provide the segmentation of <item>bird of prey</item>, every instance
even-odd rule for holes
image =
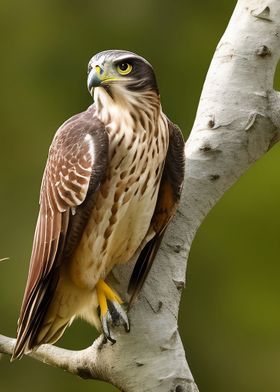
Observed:
[[[129,323],[120,297],[106,282],[106,277],[115,265],[128,262],[137,251],[141,253],[135,265],[128,287],[132,302],[143,285],[165,230],[177,207],[181,192],[184,173],[184,141],[180,129],[170,121],[162,111],[157,83],[153,69],[149,62],[139,55],[123,50],[108,50],[97,54],[89,61],[87,85],[94,102],[87,110],[70,118],[58,129],[51,144],[40,191],[40,208],[35,232],[27,282],[18,323],[17,338],[12,358],[19,358],[42,344],[56,342],[74,318],[81,317],[102,330],[106,338],[114,342],[110,329],[111,324],[118,318],[129,330]]]

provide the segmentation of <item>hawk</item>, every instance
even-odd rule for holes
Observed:
[[[115,265],[128,262],[136,252],[140,250],[140,255],[135,265],[128,287],[132,302],[144,283],[166,228],[176,209],[181,194],[184,172],[184,141],[180,129],[170,121],[162,111],[157,83],[153,69],[149,62],[139,55],[123,50],[108,50],[97,54],[90,60],[88,70],[88,88],[95,101],[87,110],[70,118],[58,129],[51,144],[40,191],[40,208],[35,232],[27,282],[18,322],[17,336],[13,358],[18,358],[42,344],[56,342],[75,317],[81,317],[98,328],[102,327],[105,338],[114,342],[109,326],[117,319],[129,330],[129,323],[120,297],[106,282],[106,277]]]

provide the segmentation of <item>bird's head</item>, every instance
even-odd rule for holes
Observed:
[[[114,95],[114,91],[121,91],[126,94],[130,92],[135,92],[139,93],[143,92],[152,91],[158,94],[158,89],[154,72],[150,63],[142,57],[134,53],[123,50],[108,50],[99,53],[92,57],[89,63],[88,70],[88,76],[87,83],[89,92],[93,96],[95,88],[103,88],[112,96]]]

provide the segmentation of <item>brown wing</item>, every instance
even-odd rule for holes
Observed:
[[[103,125],[94,115],[95,108],[91,106],[88,110],[71,118],[60,127],[55,136],[49,151],[49,155],[43,177],[40,195],[40,208],[34,238],[27,283],[21,309],[18,325],[17,339],[13,357],[20,357],[26,349],[31,349],[35,338],[57,285],[59,268],[62,261],[70,255],[80,238],[92,205],[93,194],[98,188],[106,173],[108,154],[108,137]]]
[[[137,296],[143,285],[147,276],[160,245],[162,239],[169,222],[176,212],[182,189],[184,177],[185,156],[184,151],[185,143],[181,131],[176,125],[168,120],[169,130],[169,146],[166,158],[158,195],[156,207],[151,222],[150,230],[156,233],[152,239],[147,243],[141,252],[134,268],[128,287],[128,293],[131,294],[130,306]]]

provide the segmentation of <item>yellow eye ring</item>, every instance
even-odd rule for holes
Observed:
[[[118,63],[117,70],[120,75],[125,75],[129,74],[132,70],[133,66],[129,63],[124,62],[119,64]]]

